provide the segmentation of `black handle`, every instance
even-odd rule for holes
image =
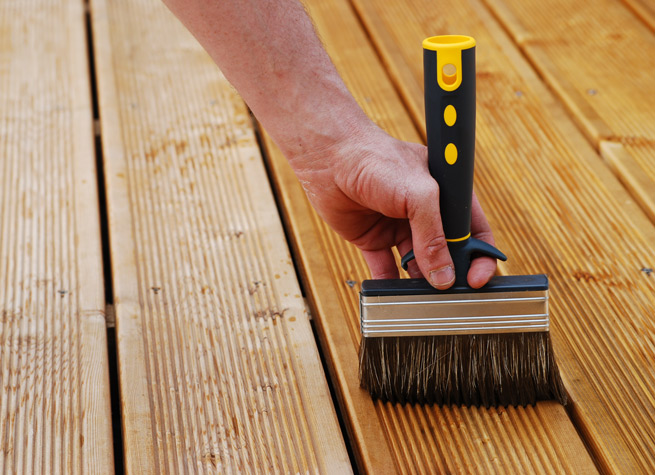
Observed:
[[[470,236],[475,147],[475,127],[476,117],[475,46],[461,50],[461,68],[451,63],[446,63],[441,71],[437,71],[437,55],[443,52],[424,48],[425,115],[426,120],[429,171],[440,185],[440,211],[446,237],[449,241],[463,240]],[[459,84],[453,91],[443,90],[442,85],[448,86],[448,75],[444,73],[443,69],[451,69],[450,81]]]
[[[425,107],[429,169],[431,174],[440,185],[440,210],[444,231],[455,267],[456,285],[467,285],[467,274],[474,254],[485,255],[506,261],[505,256],[494,247],[471,237],[471,209],[473,186],[475,147],[476,98],[475,43],[472,37],[448,35],[428,38],[423,42],[424,56]],[[414,253],[404,256],[402,263],[404,269]]]

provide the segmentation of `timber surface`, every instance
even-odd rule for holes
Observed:
[[[113,460],[108,365],[104,311],[105,304],[99,222],[91,100],[83,6],[82,2],[34,1],[0,3],[0,388],[0,472],[5,473],[113,473]]]
[[[623,0],[626,5],[633,10],[638,17],[655,32],[655,5],[652,1],[648,0]]]
[[[366,113],[390,134],[415,143],[424,140],[421,40],[433,34],[470,34],[477,39],[478,124],[476,188],[500,246],[511,258],[499,268],[503,274],[548,273],[551,281],[551,334],[571,404],[568,409],[549,401],[527,408],[471,409],[375,403],[358,385],[359,284],[369,273],[359,252],[333,233],[312,210],[288,164],[264,132],[263,142],[296,264],[306,291],[336,399],[331,397],[248,110],[199,45],[158,0],[91,0],[92,44],[85,34],[85,0],[0,1],[0,472],[5,473],[112,473],[116,455],[129,473],[351,472],[344,436],[361,471],[377,473],[655,473],[655,139],[655,9],[649,0],[599,0],[595,2],[516,0],[414,0],[307,0],[307,6],[334,62]],[[100,220],[105,214],[117,344],[120,412],[111,414]],[[92,81],[96,79],[104,185],[99,190],[93,130]],[[112,439],[111,418],[121,417],[122,438]],[[96,75],[91,76],[88,47],[93,47]],[[336,412],[341,412],[346,433],[340,431]],[[106,211],[97,197],[106,191]]]
[[[655,35],[648,25],[637,20],[634,13],[624,3],[614,0],[600,0],[592,2],[578,2],[574,0],[557,0],[550,2],[526,2],[519,0],[485,0],[538,72],[559,97],[595,147],[599,149],[617,175],[648,214],[655,221],[655,115],[655,98],[652,75],[655,68]],[[652,3],[632,0],[628,4],[641,5],[643,19],[650,18],[655,10]],[[559,21],[553,22],[549,14],[557,10]]]
[[[351,468],[261,156],[246,107],[203,50],[161,2],[145,0],[113,1],[95,0],[92,7],[104,152],[126,470],[132,473],[174,473],[192,471],[267,473],[347,473]]]

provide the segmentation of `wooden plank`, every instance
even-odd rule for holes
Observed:
[[[655,66],[655,35],[621,2],[614,0],[603,0],[585,5],[569,0],[557,0],[548,3],[533,1],[505,0],[484,0],[514,38],[539,72],[567,103],[573,115],[588,119],[593,114],[608,127],[610,136],[604,136],[604,132],[589,125],[587,133],[595,138],[595,146],[599,140],[612,138],[655,139],[655,130],[652,125],[655,121],[655,100],[652,96],[653,80],[650,73]],[[553,21],[552,11],[557,11],[557,21]],[[514,31],[520,32],[519,36],[514,36]]]
[[[655,401],[652,395],[655,384],[654,332],[652,322],[655,311],[655,280],[641,268],[652,268],[654,252],[653,226],[586,141],[537,77],[512,42],[479,1],[443,2],[437,12],[427,0],[391,5],[373,0],[353,0],[381,54],[385,58],[387,43],[394,40],[404,60],[395,69],[408,68],[418,81],[423,71],[419,60],[421,38],[436,33],[468,33],[477,39],[478,91],[477,191],[490,219],[500,249],[506,250],[510,257],[502,272],[512,274],[547,272],[551,280],[551,333],[571,401],[570,413],[602,470],[624,473],[652,472],[655,465]],[[408,90],[405,94],[419,110],[424,98]],[[401,57],[396,53],[386,61]]]
[[[107,189],[126,469],[134,473],[173,473],[189,471],[236,472],[309,472],[347,473],[351,468],[274,201],[246,107],[195,40],[158,0],[95,1],[92,6]]]
[[[652,93],[655,85],[651,72],[655,67],[655,35],[621,1],[605,0],[584,5],[572,0],[559,0],[552,2],[509,0],[485,0],[519,45],[531,62],[565,104],[572,115],[596,147],[603,141],[611,141],[640,149],[651,149],[655,144],[655,98]],[[647,176],[650,181],[653,174],[648,171],[655,169],[655,155],[642,154],[640,159],[644,167],[617,166],[620,162],[625,166],[625,160],[609,161],[619,178],[651,217],[655,208],[654,192],[632,187],[644,183]],[[556,22],[548,13],[558,11]],[[655,190],[655,179],[646,188]],[[617,155],[602,153],[607,159]]]
[[[626,5],[633,10],[638,17],[645,23],[646,23],[651,30],[655,31],[655,4],[648,0],[623,0]]]
[[[369,395],[359,387],[357,372],[357,349],[360,341],[358,299],[359,283],[369,275],[364,260],[356,249],[342,240],[323,223],[311,208],[289,165],[267,135],[263,137],[270,164],[292,235],[295,252],[301,263],[301,269],[330,368],[359,467],[363,472],[378,473],[402,472],[477,473],[502,472],[508,473],[547,472],[594,473],[595,468],[564,409],[555,403],[543,403],[524,409],[480,409],[397,406],[372,401]],[[328,2],[316,0],[305,2],[321,37],[348,86],[367,113],[380,125],[394,135],[410,141],[420,142],[420,137],[352,9],[346,0]],[[385,2],[385,8],[396,8],[400,2]]]
[[[83,2],[32,1],[0,3],[0,256],[0,471],[6,473],[114,473],[106,333],[104,314],[105,304],[99,223],[92,114]]]
[[[629,145],[607,141],[603,141],[600,145],[601,154],[611,166],[615,173],[623,182],[625,186],[644,210],[652,221],[655,222],[655,169],[651,164],[655,155],[655,141],[651,144]]]

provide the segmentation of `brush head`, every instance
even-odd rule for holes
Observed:
[[[360,300],[362,312],[362,342],[360,348],[360,383],[376,399],[394,402],[426,403],[444,405],[490,406],[528,405],[540,400],[555,399],[565,405],[566,395],[553,354],[549,333],[548,298],[548,282],[546,276],[510,276],[496,277],[482,290],[474,291],[467,287],[458,287],[444,291],[434,289],[422,279],[364,281]]]

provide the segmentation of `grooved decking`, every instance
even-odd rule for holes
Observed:
[[[518,0],[485,0],[539,73],[556,93],[596,148],[602,149],[603,143],[608,142],[612,151],[603,154],[626,187],[654,221],[655,219],[655,104],[652,75],[655,68],[655,34],[622,2],[611,0],[583,3],[572,0],[557,0],[553,2],[526,2]],[[557,10],[559,21],[554,22],[548,14]],[[637,0],[626,2],[637,5],[641,3]],[[610,144],[620,144],[622,151]]]
[[[431,34],[470,34],[477,39],[478,103],[476,188],[508,263],[499,267],[503,274],[548,273],[551,281],[551,335],[571,402],[567,409],[550,401],[526,408],[473,409],[381,404],[358,387],[357,350],[360,341],[358,291],[369,272],[359,252],[329,229],[313,211],[287,162],[264,132],[262,139],[272,175],[268,178],[247,108],[198,44],[158,0],[6,0],[0,2],[0,473],[113,473],[115,456],[128,473],[347,473],[352,471],[344,436],[362,473],[650,473],[655,472],[655,98],[655,11],[650,0],[551,1],[456,0],[307,0],[307,6],[332,58],[363,109],[391,135],[417,143],[424,139],[421,40]],[[108,358],[105,321],[102,245],[112,281],[118,355],[116,366]],[[297,264],[335,393],[331,398],[293,264]],[[117,412],[111,414],[109,369],[118,366]],[[92,98],[97,100],[100,151],[96,157]],[[284,215],[294,257],[289,254],[278,212]],[[96,160],[102,161],[106,189],[99,189]],[[111,418],[122,423],[122,434],[112,434]],[[93,42],[85,34],[89,12]],[[335,413],[341,412],[345,432],[341,432]],[[268,180],[276,185],[279,211]]]
[[[272,195],[246,107],[201,48],[161,2],[144,0],[111,2],[93,1],[93,14],[107,190],[126,466],[133,473],[221,472],[348,472],[351,468]]]
[[[113,473],[113,460],[103,282],[89,78],[82,2],[34,1],[0,3],[0,472],[5,473]]]
[[[634,12],[651,30],[655,31],[655,5],[648,0],[622,0],[626,5],[634,11]]]

